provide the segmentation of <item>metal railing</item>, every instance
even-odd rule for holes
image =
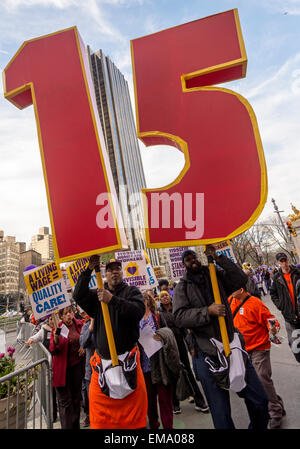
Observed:
[[[48,363],[47,365],[43,364],[37,380],[37,391],[38,399],[41,405],[41,409],[42,413],[47,425],[47,428],[53,428],[53,413],[52,374],[52,357],[50,353],[44,345],[40,342],[33,344],[32,349],[32,361],[36,362],[40,360],[47,359]]]
[[[26,323],[19,323],[16,332],[17,349],[20,356],[24,359],[28,358],[28,357],[31,352],[31,348],[26,348],[25,344],[30,337],[36,332],[36,328],[34,324],[24,322]]]
[[[17,317],[12,317],[10,318],[0,318],[0,329],[4,330],[6,333],[16,331],[20,317],[16,318]]]
[[[38,428],[42,429],[45,422],[48,429],[53,427],[51,410],[52,388],[51,368],[48,357],[44,357],[14,372],[0,378],[0,387],[7,389],[6,397],[0,400],[0,429],[19,429]]]

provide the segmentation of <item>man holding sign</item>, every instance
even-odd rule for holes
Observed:
[[[176,287],[173,298],[173,311],[178,327],[191,329],[195,342],[195,364],[197,377],[201,382],[211,413],[215,428],[220,429],[235,428],[231,416],[229,390],[231,386],[229,380],[229,370],[224,368],[218,358],[215,341],[222,342],[218,319],[219,315],[225,318],[229,341],[231,343],[237,330],[234,329],[232,316],[227,298],[241,281],[247,282],[247,277],[239,267],[223,255],[217,256],[215,248],[208,244],[205,253],[208,257],[212,257],[222,269],[217,271],[217,275],[222,304],[214,303],[214,296],[208,268],[202,266],[194,251],[186,250],[182,255],[182,261],[187,271]],[[269,417],[268,412],[268,398],[249,359],[248,358],[245,368],[245,387],[237,394],[245,399],[246,404],[250,418],[250,427],[254,429],[267,429]]]
[[[123,281],[122,264],[119,260],[111,259],[106,265],[106,275],[107,283],[104,288],[96,291],[89,290],[89,284],[92,272],[99,264],[99,256],[91,256],[88,267],[80,276],[74,290],[74,299],[94,321],[94,334],[96,351],[91,359],[92,373],[89,398],[90,402],[90,420],[91,428],[145,428],[147,421],[147,394],[143,374],[141,369],[137,344],[139,336],[139,323],[145,312],[145,308],[143,298],[136,286],[129,286]],[[119,365],[112,367],[108,341],[105,328],[101,302],[107,303],[118,357]]]

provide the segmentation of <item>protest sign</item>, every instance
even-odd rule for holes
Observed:
[[[70,263],[66,263],[66,272],[68,276],[70,282],[71,288],[74,288],[76,284],[81,273],[86,270],[87,267],[89,263],[89,258],[82,258]],[[97,281],[95,272],[93,272],[91,276],[91,279],[89,284],[89,288],[92,289],[96,289],[97,287]],[[101,275],[104,279],[105,275],[105,268],[106,267],[102,266],[100,267],[101,271]]]
[[[254,111],[248,101],[236,92],[216,85],[246,77],[247,58],[237,9],[216,14],[131,40],[131,46],[137,129],[138,136],[146,146],[160,145],[171,145],[184,154],[185,164],[177,178],[165,187],[143,189],[147,247],[156,248],[207,244],[229,239],[249,229],[257,219],[262,211],[267,198],[267,183],[266,166],[261,139]],[[236,182],[237,166],[241,173],[247,173],[246,177]],[[157,109],[157,97],[161,108]]]
[[[149,288],[154,288],[158,286],[158,282],[153,268],[150,262],[150,260],[146,251],[144,249],[144,254],[146,259],[147,265],[146,267],[148,279]]]
[[[92,77],[85,45],[76,27],[72,27],[25,41],[3,70],[4,97],[21,110],[33,104],[36,120],[49,213],[53,238],[53,245],[56,261],[60,263],[95,254],[99,254],[127,247],[126,238],[107,150],[98,112]]]
[[[147,263],[145,252],[142,250],[136,250],[134,251],[116,252],[115,257],[122,262],[123,280],[130,286],[134,285],[141,290],[147,290],[148,288],[152,288],[158,285],[157,281],[150,263]]]
[[[230,241],[224,241],[222,242],[214,243],[214,246],[216,250],[217,255],[223,254],[225,256],[229,258],[232,262],[237,263],[237,261],[234,254],[232,246],[231,247]]]
[[[167,275],[165,270],[164,267],[158,266],[154,266],[153,268],[155,275],[157,279],[162,279],[166,278]]]
[[[181,259],[182,253],[187,249],[189,248],[186,247],[177,247],[173,248],[170,248],[166,249],[167,253],[167,257],[170,268],[171,275],[171,279],[174,281],[178,281],[183,275],[185,271],[185,269]]]
[[[147,247],[152,248],[204,245],[230,239],[249,229],[259,217],[267,200],[267,170],[260,135],[254,111],[246,99],[234,91],[214,85],[246,77],[247,59],[237,8],[131,40],[131,46],[137,129],[138,136],[146,146],[170,145],[183,152],[185,164],[177,178],[166,186],[154,189],[143,189]],[[221,302],[214,265],[209,257],[210,273],[216,304]],[[219,317],[220,327],[226,355],[230,354],[230,349],[224,317]],[[236,183],[236,167],[243,173],[248,176]],[[157,97],[161,108],[157,110]]]
[[[36,268],[24,272],[24,277],[25,283],[34,315],[36,319],[38,319],[51,314],[58,310],[71,305],[66,285],[63,278],[62,272],[57,262],[52,262],[41,267]]]

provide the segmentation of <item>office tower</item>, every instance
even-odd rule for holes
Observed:
[[[23,273],[24,273],[25,268],[31,265],[39,266],[42,265],[42,255],[36,251],[32,249],[26,251],[26,250],[20,253],[19,272],[19,291],[26,297],[28,297]],[[26,302],[29,302],[29,298],[28,301]]]
[[[127,238],[130,249],[146,249],[144,233],[144,219],[140,192],[146,185],[134,120],[127,81],[112,61],[99,50],[93,54],[88,46],[87,49],[99,116],[109,158],[116,190],[124,223]],[[158,265],[159,261],[156,250],[147,249],[152,265]]]
[[[54,254],[52,236],[49,232],[49,228],[47,227],[43,227],[39,228],[39,234],[32,236],[31,243],[29,249],[32,249],[41,254],[42,258],[42,264],[45,264],[49,262],[54,260]]]
[[[4,232],[0,230],[0,294],[3,295],[17,294],[19,289],[19,262],[20,258],[19,247],[16,242],[16,238],[12,236],[4,236]]]

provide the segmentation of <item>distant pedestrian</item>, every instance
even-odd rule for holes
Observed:
[[[271,299],[279,310],[280,310],[285,320],[285,324],[288,338],[288,343],[296,360],[300,363],[300,352],[297,347],[295,348],[296,341],[299,337],[299,333],[297,331],[300,327],[300,311],[297,306],[297,300],[296,285],[300,278],[300,270],[293,265],[289,265],[287,255],[284,253],[277,253],[276,259],[280,267],[277,273],[274,274],[272,284],[270,290]]]

